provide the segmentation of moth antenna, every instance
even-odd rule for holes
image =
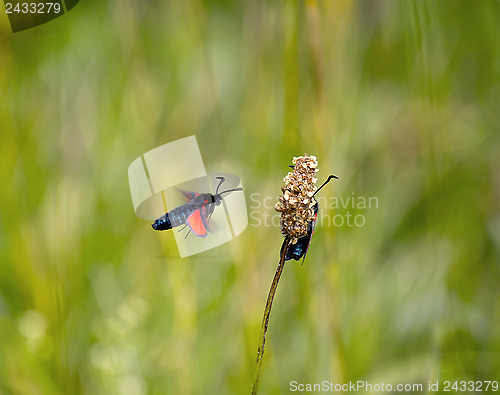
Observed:
[[[333,178],[338,179],[338,177],[334,175],[330,175],[327,179],[316,191],[313,195],[314,196]]]
[[[234,191],[242,191],[243,189],[242,187],[238,187],[238,188],[231,189],[221,192],[220,195],[222,195],[222,194]]]
[[[219,189],[221,185],[225,180],[225,178],[223,177],[217,177],[215,178],[220,180],[220,181],[216,189],[216,194],[218,194]]]

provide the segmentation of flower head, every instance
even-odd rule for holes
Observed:
[[[295,244],[299,238],[307,234],[309,223],[314,220],[314,207],[315,201],[313,196],[316,189],[315,183],[317,182],[315,175],[318,163],[315,156],[305,156],[294,157],[292,161],[293,165],[293,170],[286,175],[283,180],[285,184],[282,188],[283,195],[279,197],[279,201],[276,205],[275,209],[281,213],[281,232],[285,237],[290,236],[292,244]]]

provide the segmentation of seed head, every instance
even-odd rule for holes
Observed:
[[[317,182],[315,175],[318,163],[315,156],[305,156],[294,157],[292,162],[294,166],[292,171],[287,174],[283,180],[285,185],[281,188],[283,195],[279,197],[279,201],[276,205],[275,209],[281,213],[281,232],[286,237],[291,237],[291,243],[295,244],[299,238],[307,234],[309,224],[314,218],[314,200],[313,195],[316,189],[315,183]]]

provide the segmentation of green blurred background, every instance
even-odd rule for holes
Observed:
[[[134,158],[155,147],[195,133],[208,171],[231,171],[241,176],[250,213],[255,219],[274,214],[253,201],[278,196],[292,156],[307,154],[318,156],[320,182],[333,172],[341,179],[324,188],[320,217],[363,215],[365,226],[318,226],[305,263],[287,262],[273,306],[260,388],[262,394],[289,393],[289,381],[305,382],[367,380],[372,383],[426,383],[430,380],[500,380],[500,116],[500,3],[496,1],[223,1],[83,1],[68,14],[39,27],[12,34],[4,12],[0,18],[0,394],[229,394],[250,393],[264,304],[277,264],[282,237],[278,227],[265,226],[252,218],[243,234],[220,248],[180,260],[172,233],[155,233],[148,222],[134,216],[126,170]],[[377,197],[378,208],[332,208],[329,198]]]

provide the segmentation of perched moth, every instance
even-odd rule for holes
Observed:
[[[275,209],[281,213],[280,225],[282,234],[286,237],[281,249],[280,255],[284,253],[284,261],[292,259],[298,260],[302,258],[303,263],[309,247],[317,219],[319,207],[318,203],[314,197],[332,178],[339,178],[331,174],[324,183],[317,189],[315,185],[317,181],[315,177],[318,163],[315,156],[309,156],[305,155],[300,157],[294,157],[290,167],[294,170],[287,174],[283,180],[285,184],[282,188],[283,195],[281,195]]]
[[[290,244],[287,249],[285,253],[285,261],[291,259],[298,260],[303,257],[302,264],[304,261],[311,241],[312,235],[314,231],[317,219],[319,208],[318,202],[314,198],[317,192],[324,186],[333,178],[338,179],[335,175],[330,175],[326,181],[319,187],[313,195],[312,198],[314,201],[313,205],[314,219],[308,222],[307,229],[307,234],[299,238],[295,244]],[[281,249],[280,254],[283,253],[283,249],[286,243],[284,242]]]

